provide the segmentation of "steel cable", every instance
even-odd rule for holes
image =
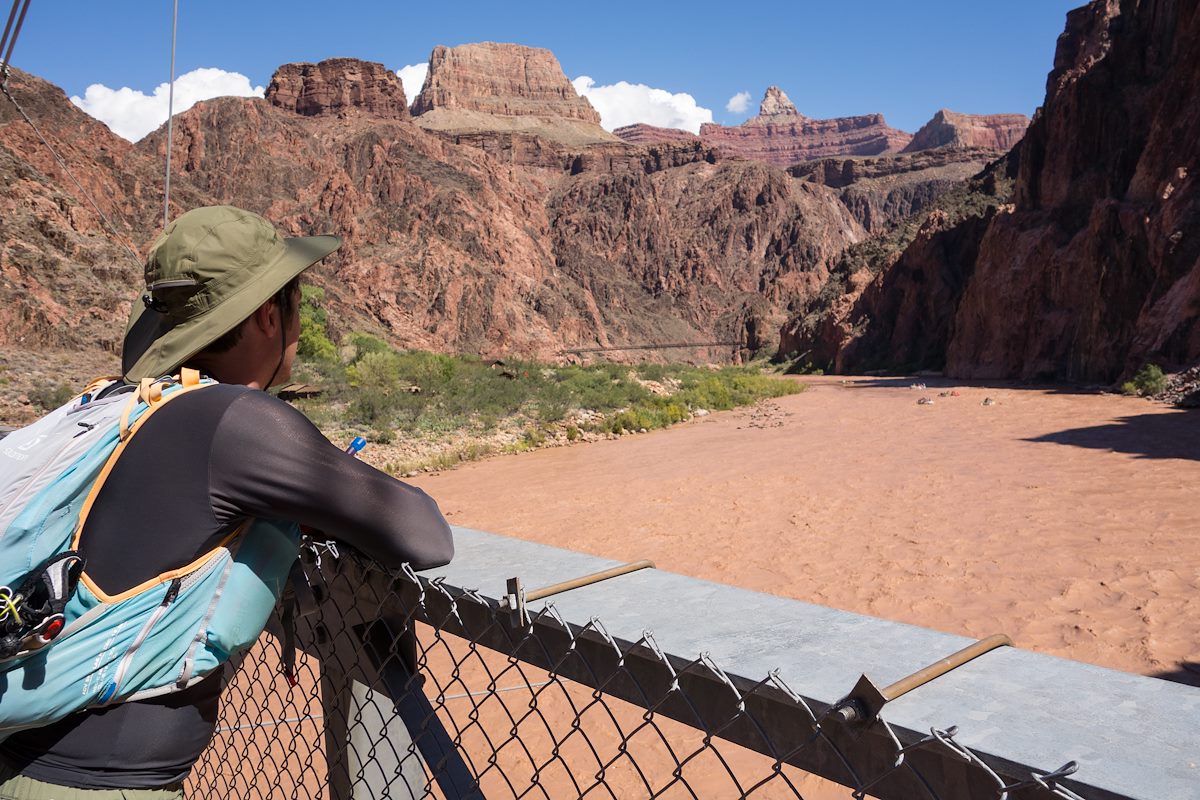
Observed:
[[[0,91],[13,105],[20,115],[35,133],[41,142],[52,155],[60,167],[76,186],[82,196],[103,222],[113,238],[121,243],[139,269],[143,266],[141,260],[127,242],[121,238],[112,222],[101,210],[71,170],[65,161],[54,148],[11,93],[6,82],[0,84]]]
[[[178,0],[174,0],[173,7],[173,21],[172,25],[168,107],[166,157],[164,184],[164,197],[163,226],[165,230],[169,220],[170,187],[172,155],[173,131],[173,103],[176,57],[176,40],[178,21]]]
[[[31,0],[15,0],[8,19],[3,36],[0,40],[0,53],[4,52],[5,45],[7,44],[7,53],[0,64],[0,83],[7,83],[12,54],[19,35]],[[16,17],[15,29],[13,27],[14,17]],[[13,35],[9,41],[10,28]],[[18,5],[20,5],[20,11],[18,16]]]

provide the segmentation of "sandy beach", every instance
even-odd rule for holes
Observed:
[[[809,391],[749,408],[703,417],[671,429],[586,445],[500,457],[413,480],[434,495],[453,523],[620,559],[653,558],[661,569],[969,636],[1006,632],[1021,647],[1133,672],[1200,684],[1200,616],[1195,613],[1200,582],[1200,414],[1134,398],[1052,389],[929,381],[927,390],[909,388],[912,380],[805,377]]]

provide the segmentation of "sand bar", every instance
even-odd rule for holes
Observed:
[[[491,459],[413,481],[433,493],[453,523],[620,559],[653,558],[662,569],[974,637],[1005,631],[1022,647],[1128,671],[1200,683],[1200,502],[1200,414],[1132,398],[1049,389],[930,382],[926,390],[908,388],[911,380],[803,378],[811,390],[749,409],[711,415],[667,430],[585,445]]]

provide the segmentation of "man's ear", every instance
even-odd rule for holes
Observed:
[[[276,305],[273,300],[268,300],[259,307],[254,313],[253,317],[254,323],[261,331],[265,335],[269,337],[277,332],[276,329],[278,325],[278,316],[276,312]]]

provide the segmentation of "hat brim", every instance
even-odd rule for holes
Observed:
[[[336,235],[287,238],[284,254],[241,287],[236,294],[198,315],[180,322],[174,322],[165,315],[148,308],[138,298],[134,301],[122,349],[122,370],[126,379],[133,382],[172,374],[189,359],[238,325],[296,276],[337,249],[342,242]]]

